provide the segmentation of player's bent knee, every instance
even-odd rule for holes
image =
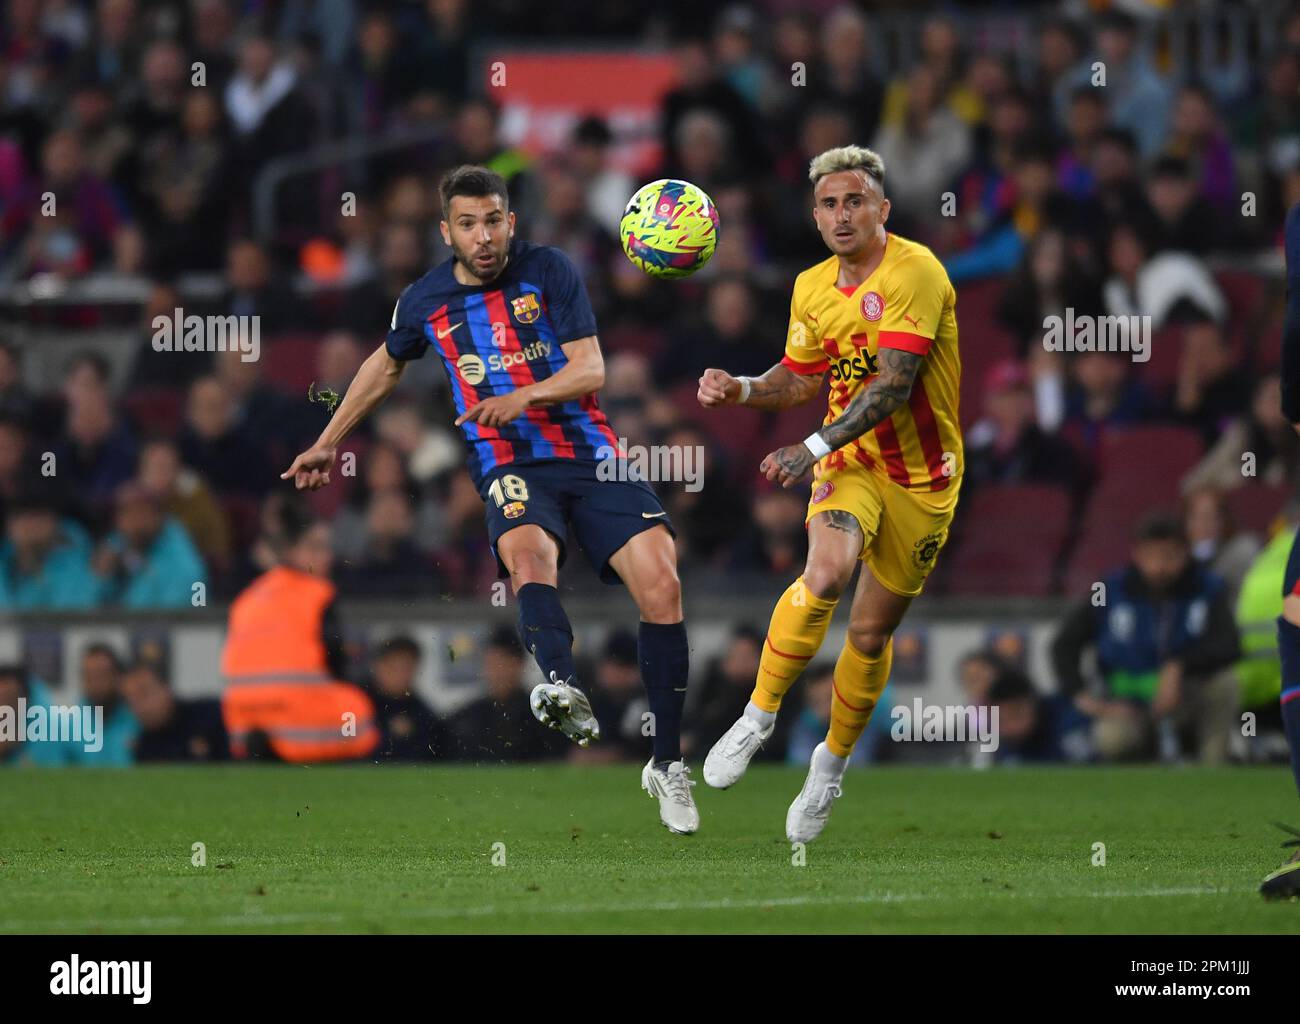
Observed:
[[[509,557],[505,560],[513,582],[516,588],[532,583],[552,584],[555,580],[558,572],[554,555],[542,549],[524,548],[510,553]]]
[[[671,568],[660,573],[647,585],[642,588],[639,597],[639,609],[644,620],[653,623],[673,623],[682,619],[680,582],[675,571]]]
[[[854,563],[842,564],[828,558],[826,559],[810,559],[803,574],[804,584],[812,595],[822,599],[835,599],[839,597],[852,577]]]
[[[848,640],[856,650],[869,657],[877,657],[884,652],[892,633],[874,626],[856,626],[851,623],[848,630]]]

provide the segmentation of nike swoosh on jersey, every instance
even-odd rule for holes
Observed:
[[[441,340],[449,335],[457,328],[463,324],[463,321],[452,325],[446,329],[437,329],[436,334],[438,339]]]
[[[666,516],[666,511],[662,511],[654,513],[648,513],[642,512],[641,515],[644,518],[654,518]]]

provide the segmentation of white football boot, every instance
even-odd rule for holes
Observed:
[[[750,761],[771,735],[775,726],[775,717],[766,730],[747,714],[743,714],[714,745],[709,752],[704,763],[703,774],[706,783],[712,787],[724,789],[736,783],[743,775]]]
[[[804,786],[788,810],[786,822],[786,835],[790,842],[807,843],[818,837],[826,825],[834,800],[842,794],[841,781],[849,759],[835,757],[823,742],[817,745],[811,758],[809,771]]]
[[[686,835],[692,834],[699,829],[699,815],[690,789],[696,784],[689,777],[690,770],[682,759],[672,762],[664,769],[656,768],[653,756],[642,771],[641,782],[642,788],[659,801],[660,815],[662,824],[675,834]]]
[[[582,691],[568,681],[561,682],[553,670],[550,674],[550,682],[538,684],[532,691],[530,697],[530,707],[538,721],[562,732],[584,748],[600,737],[600,728],[587,697]]]

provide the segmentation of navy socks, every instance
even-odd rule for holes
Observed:
[[[689,652],[684,622],[661,624],[640,622],[638,650],[641,674],[653,720],[653,759],[658,766],[681,759],[680,736],[682,713],[685,700],[689,666]]]
[[[527,583],[518,590],[520,635],[525,649],[531,653],[547,679],[553,671],[559,682],[564,682],[576,674],[572,654],[573,634],[567,615],[562,607],[555,587],[538,583]]]

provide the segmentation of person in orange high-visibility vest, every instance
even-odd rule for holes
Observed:
[[[297,506],[286,505],[279,511],[276,535],[268,539],[280,563],[256,579],[232,603],[221,665],[224,686],[222,710],[234,757],[268,756],[294,764],[360,758],[372,753],[379,741],[372,701],[360,688],[342,680],[343,666],[341,635],[334,608],[336,590],[328,578],[332,561],[330,525],[313,520]]]

